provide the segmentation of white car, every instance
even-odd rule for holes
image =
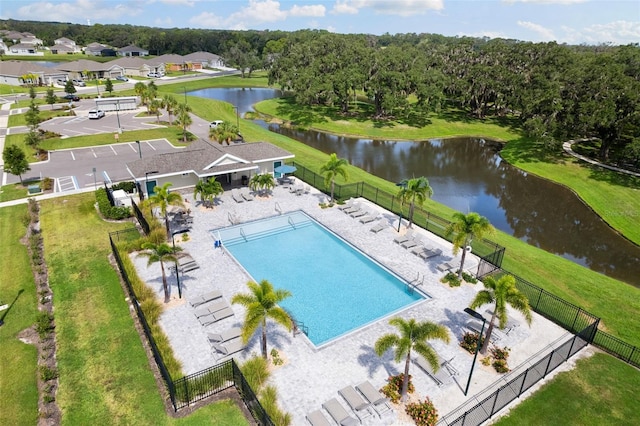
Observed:
[[[90,110],[88,114],[88,118],[91,119],[99,119],[105,116],[105,112],[101,110]]]
[[[212,122],[211,122],[209,126],[211,129],[216,128],[224,122],[221,120],[216,120]]]
[[[165,74],[161,73],[152,72],[148,74],[148,77],[153,78],[160,78],[164,76],[164,75]]]
[[[82,87],[86,87],[86,83],[83,80],[75,79],[73,80],[72,81],[73,85],[76,86]]]

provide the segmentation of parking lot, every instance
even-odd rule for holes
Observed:
[[[38,179],[49,177],[55,179],[54,191],[59,192],[69,191],[94,186],[101,186],[103,182],[107,183],[133,179],[125,167],[127,163],[148,155],[155,155],[172,151],[180,148],[176,148],[164,139],[140,141],[140,151],[137,143],[133,142],[83,148],[79,148],[50,151],[48,161],[31,164],[31,169],[22,176],[23,180]],[[19,183],[19,177],[4,172],[4,184]]]

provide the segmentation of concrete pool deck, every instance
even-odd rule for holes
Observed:
[[[481,283],[452,288],[438,281],[445,273],[438,270],[437,265],[453,258],[450,243],[420,228],[414,228],[422,237],[443,251],[442,255],[425,261],[392,241],[397,235],[397,216],[363,200],[369,209],[377,210],[390,226],[376,234],[369,229],[378,221],[364,224],[335,208],[321,208],[318,203],[326,201],[328,197],[312,188],[304,195],[295,195],[286,188],[277,186],[269,197],[255,197],[255,201],[235,202],[227,190],[213,209],[207,209],[194,202],[191,193],[184,195],[194,218],[188,241],[183,242],[180,234],[175,236],[175,243],[194,258],[200,267],[181,276],[182,299],[178,298],[176,276],[167,274],[172,300],[165,307],[160,322],[172,345],[175,355],[182,362],[184,374],[191,374],[216,364],[224,359],[214,355],[207,338],[207,332],[219,333],[233,326],[241,326],[244,318],[244,307],[231,305],[235,315],[205,327],[201,325],[187,301],[212,290],[220,290],[228,303],[236,292],[248,293],[247,281],[264,277],[251,277],[224,249],[214,248],[214,238],[209,231],[230,225],[299,210],[303,211],[406,280],[421,282],[417,289],[431,297],[410,307],[343,336],[317,350],[302,333],[295,336],[273,323],[268,324],[268,350],[275,348],[285,360],[284,365],[274,368],[269,382],[277,388],[280,407],[292,415],[294,425],[306,424],[305,414],[321,408],[325,401],[335,397],[347,408],[347,404],[338,394],[339,389],[368,380],[378,388],[384,385],[388,376],[403,372],[405,363],[394,363],[392,351],[379,358],[372,349],[379,336],[398,330],[387,323],[392,316],[432,321],[445,325],[450,331],[451,343],[436,341],[431,342],[442,358],[449,360],[458,373],[450,383],[438,387],[434,381],[412,362],[410,373],[416,389],[413,399],[429,397],[434,403],[441,417],[478,393],[482,393],[505,376],[477,362],[467,398],[463,394],[473,357],[457,345],[470,318],[463,310],[482,287]],[[514,369],[554,344],[567,339],[569,335],[565,330],[534,313],[531,327],[527,327],[521,315],[510,310],[510,316],[521,324],[503,337],[496,345],[511,348],[509,366]],[[160,267],[157,263],[147,267],[147,258],[131,255],[141,278],[156,291],[160,300],[164,300]],[[395,410],[392,416],[366,418],[362,424],[413,424],[406,415]],[[245,350],[233,356],[240,362],[260,353],[259,333],[255,334]],[[479,262],[472,254],[465,263],[465,269]],[[483,306],[477,311],[489,318]],[[288,259],[284,249],[282,260]]]

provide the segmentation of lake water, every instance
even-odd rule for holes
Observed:
[[[437,139],[419,142],[409,141],[383,141],[342,137],[313,131],[289,129],[273,124],[257,122],[272,131],[285,135],[327,153],[335,153],[357,167],[391,182],[396,182],[415,176],[427,176],[434,191],[433,199],[464,213],[474,211],[488,218],[495,227],[530,244],[617,279],[640,287],[640,248],[619,235],[607,225],[571,191],[564,187],[521,171],[502,160],[499,154],[501,144],[476,138]],[[272,89],[205,89],[190,94],[229,102],[239,107],[241,113],[249,111],[254,103],[279,96],[280,92]]]

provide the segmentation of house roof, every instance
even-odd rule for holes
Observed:
[[[181,64],[185,62],[185,60],[183,56],[175,54],[165,54],[149,60],[149,63],[155,65],[172,63]]]
[[[179,151],[161,154],[127,163],[127,167],[134,178],[144,178],[149,171],[157,171],[153,176],[169,176],[192,172],[200,177],[254,170],[260,168],[257,163],[274,160],[293,158],[294,155],[285,150],[266,142],[244,143],[223,146],[199,139],[184,149]]]
[[[106,71],[110,69],[114,66],[112,62],[102,63],[85,59],[63,63],[55,67],[56,69],[69,72],[80,72],[87,71],[91,72],[100,71]]]
[[[27,50],[32,50],[36,49],[36,45],[35,47],[34,44],[26,43],[18,43],[9,47],[9,49],[14,50],[26,49]]]
[[[109,49],[111,47],[102,44],[100,43],[95,42],[88,44],[85,48],[85,50],[87,50],[95,52],[99,52],[105,49]]]
[[[213,61],[219,60],[220,56],[209,52],[201,51],[197,51],[199,52],[195,52],[185,55],[184,58],[187,61],[208,61],[215,60]]]
[[[18,77],[28,74],[59,75],[62,73],[55,69],[46,67],[27,61],[0,61],[0,75]]]
[[[143,49],[137,46],[133,45],[131,45],[123,47],[117,50],[120,52],[148,52],[148,50],[147,49]]]
[[[62,37],[55,40],[53,41],[57,44],[63,44],[74,45],[76,44],[75,41],[65,37]]]
[[[149,61],[140,57],[130,56],[122,57],[112,61],[109,61],[109,64],[112,64],[120,66],[124,68],[140,68],[144,66],[149,64]]]
[[[55,51],[61,51],[72,52],[74,51],[74,47],[70,45],[66,44],[57,44],[55,45],[50,47],[50,50]]]

